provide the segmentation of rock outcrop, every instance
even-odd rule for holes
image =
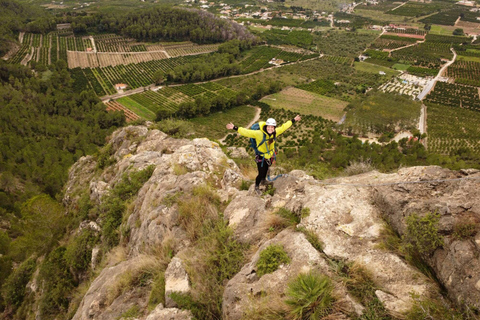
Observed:
[[[179,193],[189,193],[197,186],[209,183],[217,188],[217,194],[225,203],[224,218],[233,229],[236,239],[257,249],[238,273],[226,284],[223,296],[223,319],[241,319],[261,305],[263,297],[282,299],[287,285],[297,275],[314,269],[326,275],[332,275],[327,260],[354,262],[363,266],[370,271],[378,288],[376,295],[390,313],[399,317],[412,307],[412,292],[425,296],[437,296],[440,291],[437,285],[395,253],[380,249],[385,220],[402,236],[406,231],[406,217],[413,213],[423,215],[430,211],[440,213],[439,231],[445,241],[443,247],[437,248],[427,260],[452,300],[480,308],[480,234],[476,228],[467,238],[459,238],[455,230],[461,224],[480,225],[480,173],[475,171],[456,172],[438,167],[417,167],[400,169],[397,173],[387,174],[375,172],[323,181],[318,181],[298,170],[275,180],[275,195],[254,196],[251,191],[238,190],[243,177],[237,165],[225,155],[219,145],[206,139],[180,140],[171,138],[159,131],[140,126],[123,128],[114,133],[110,139],[111,153],[116,162],[99,173],[94,158],[86,156],[71,168],[64,201],[69,206],[74,207],[79,198],[78,188],[88,186],[91,200],[99,204],[126,172],[154,166],[153,174],[140,190],[134,201],[129,207],[129,215],[124,224],[129,233],[125,240],[126,257],[124,261],[104,268],[91,285],[73,319],[112,319],[118,317],[134,303],[144,307],[149,299],[140,287],[112,294],[112,285],[127,272],[131,272],[157,249],[169,244],[175,253],[190,247],[191,241],[179,222],[178,207],[168,202]],[[323,244],[322,252],[315,249],[301,232],[289,228],[272,237],[268,230],[268,219],[280,208],[285,208],[303,218],[298,226],[314,233]],[[258,277],[256,267],[259,255],[269,244],[281,244],[292,261],[272,273]],[[344,284],[337,280],[335,284],[335,294],[343,312],[338,319],[363,312],[363,306],[349,294]],[[170,286],[166,293],[173,291],[188,292],[187,268],[185,272],[179,259],[173,258],[166,286],[182,282],[180,286]],[[190,312],[173,308],[165,308],[160,303],[155,310],[140,319],[190,319]],[[166,297],[167,307],[175,305]],[[155,265],[155,259],[150,257],[149,263]]]

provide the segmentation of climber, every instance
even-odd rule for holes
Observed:
[[[301,120],[300,114],[293,119],[286,122],[278,128],[275,119],[270,118],[265,122],[260,122],[252,126],[252,129],[248,129],[236,126],[232,123],[227,123],[226,128],[230,130],[232,129],[237,131],[240,135],[251,138],[252,143],[252,147],[255,151],[256,155],[255,160],[257,164],[258,172],[255,182],[255,191],[259,196],[261,193],[259,189],[260,183],[265,184],[265,181],[269,167],[275,163],[276,157],[275,141],[277,136],[278,136],[292,126],[292,124]]]

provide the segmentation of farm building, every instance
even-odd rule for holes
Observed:
[[[115,84],[115,89],[118,90],[125,90],[128,86],[127,84],[119,83],[117,84]]]

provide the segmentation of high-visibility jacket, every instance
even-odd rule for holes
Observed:
[[[254,130],[248,129],[241,127],[238,128],[238,133],[243,136],[250,138],[254,138],[256,141],[258,150],[262,153],[265,159],[269,159],[275,156],[275,141],[273,132],[271,135],[266,132],[266,122],[259,122],[260,130]],[[292,126],[292,121],[290,120],[280,126],[275,128],[276,138]],[[262,143],[264,136],[265,133],[265,142]],[[272,143],[268,143],[270,139],[272,139]]]

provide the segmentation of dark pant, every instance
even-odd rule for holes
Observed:
[[[267,174],[270,164],[269,166],[270,161],[266,160],[258,162],[257,160],[258,175],[256,178],[255,184],[257,187],[259,186],[261,181],[266,179]]]

